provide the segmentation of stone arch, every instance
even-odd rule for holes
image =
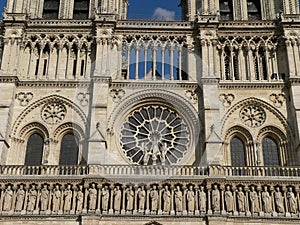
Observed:
[[[108,123],[108,133],[112,136],[109,138],[115,138],[117,141],[110,141],[116,143],[115,147],[109,146],[109,149],[113,149],[115,148],[122,152],[121,146],[119,145],[120,141],[119,139],[121,127],[125,119],[129,114],[131,112],[141,107],[149,105],[157,105],[166,107],[171,109],[177,112],[179,116],[183,118],[187,125],[191,139],[188,148],[187,152],[180,162],[181,163],[194,163],[196,154],[190,152],[194,151],[197,147],[200,130],[200,120],[197,112],[193,104],[186,99],[179,95],[165,90],[157,89],[149,89],[134,93],[126,98],[122,99],[123,101],[114,108],[109,118]],[[129,163],[128,159],[122,154],[122,159]]]
[[[246,128],[242,126],[233,126],[227,130],[224,136],[224,140],[225,140],[223,147],[224,151],[224,154],[225,164],[230,165],[231,163],[231,154],[230,143],[232,139],[232,138],[237,137],[243,141],[245,148],[245,156],[246,164],[249,165],[255,165],[254,161],[255,157],[252,146],[254,142],[253,138],[253,134]]]

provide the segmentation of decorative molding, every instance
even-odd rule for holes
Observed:
[[[27,106],[29,103],[33,98],[33,93],[31,92],[19,92],[21,93],[16,94],[16,99],[19,100],[20,104],[20,106]]]
[[[124,80],[126,81],[120,81],[112,82],[110,86],[111,88],[118,89],[122,88],[137,89],[137,88],[144,89],[184,89],[189,90],[187,89],[192,89],[194,90],[198,88],[198,84],[196,82],[184,81],[168,81],[168,83],[157,81],[153,82],[149,81],[142,80],[144,81],[130,81]]]
[[[90,93],[89,92],[83,93],[85,92],[81,92],[77,94],[77,99],[79,100],[80,104],[80,105],[84,107],[88,105],[89,101],[89,97]]]
[[[124,97],[125,93],[126,92],[122,89],[112,89],[110,92],[110,96],[112,97],[114,102],[116,103],[120,102],[123,97]]]
[[[256,104],[251,104],[243,107],[240,112],[240,118],[243,123],[248,126],[253,128],[261,126],[265,121],[266,119],[266,113],[264,109],[260,106]]]
[[[224,107],[230,107],[235,98],[236,97],[232,94],[220,94],[219,98],[222,103]]]
[[[53,125],[53,124],[57,124],[63,121],[66,116],[67,112],[66,108],[62,102],[57,100],[54,100],[44,105],[44,106],[41,111],[41,118],[47,123]]]
[[[187,90],[186,93],[186,97],[190,99],[188,100],[191,100],[193,104],[196,104],[198,101],[198,96],[196,91],[192,90]]]
[[[274,106],[279,108],[282,107],[282,106],[285,101],[285,97],[284,93],[276,94],[274,93],[269,96],[271,97],[269,97],[271,102],[273,102]]]

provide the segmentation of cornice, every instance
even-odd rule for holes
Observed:
[[[92,83],[89,81],[19,81],[17,84],[17,86],[22,87],[56,87],[65,88],[84,87],[90,87],[88,86]]]
[[[219,84],[219,89],[223,89],[224,90],[229,89],[227,90],[238,89],[249,89],[253,90],[258,89],[281,89],[285,87],[285,85],[284,81],[268,82],[227,82],[221,81]]]
[[[112,81],[110,88],[124,88],[143,89],[166,89],[170,88],[177,89],[192,89],[194,90],[198,88],[198,84],[196,82],[192,82],[186,81],[188,82],[178,81],[145,81],[147,80],[139,81],[133,81],[127,80],[129,81]]]

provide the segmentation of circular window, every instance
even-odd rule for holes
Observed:
[[[190,136],[187,125],[181,116],[176,112],[164,106],[144,106],[130,113],[127,117],[121,128],[121,146],[124,153],[132,163],[143,165],[165,165],[176,164],[183,158],[187,151],[190,140]]]
[[[244,124],[245,124],[250,127],[258,127],[262,125],[265,122],[266,118],[266,114],[263,108],[259,106],[255,105],[248,105],[241,109],[240,113],[240,117]]]
[[[41,114],[42,119],[49,124],[57,124],[63,120],[66,116],[66,107],[62,104],[59,102],[51,102],[53,103],[46,104],[43,108]]]

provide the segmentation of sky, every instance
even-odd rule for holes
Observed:
[[[180,18],[181,14],[180,7],[178,7],[180,0],[129,0],[130,4],[129,9],[129,18],[133,18],[140,19],[144,18],[147,19],[151,19],[154,17],[153,16],[158,19],[159,19],[159,17],[170,19],[176,18]],[[3,9],[6,3],[6,0],[0,0],[0,14],[2,14]]]

